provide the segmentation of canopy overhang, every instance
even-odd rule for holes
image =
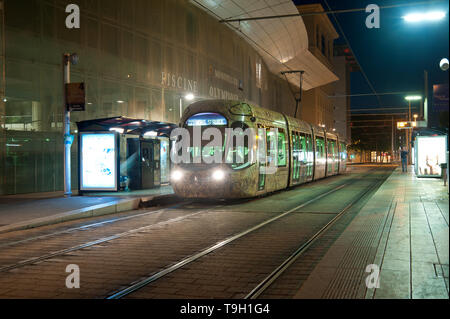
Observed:
[[[301,70],[305,71],[303,78],[303,89],[307,90],[339,80],[337,76],[325,65],[309,51],[308,36],[303,19],[299,16],[285,18],[278,18],[237,22],[227,22],[226,24],[254,47],[261,56],[271,72],[283,78],[280,72],[292,70]],[[297,14],[299,13],[292,1],[280,0],[191,0],[191,2],[207,12],[218,20],[224,20],[234,18],[247,18],[267,16]],[[299,87],[299,74],[288,74],[287,79],[295,86]]]
[[[113,131],[119,129],[123,129],[124,134],[138,135],[142,136],[148,132],[154,132],[156,133],[155,137],[170,136],[172,130],[178,127],[177,125],[169,123],[135,119],[124,117],[114,117],[110,118],[96,119],[78,122],[77,125],[79,132]]]

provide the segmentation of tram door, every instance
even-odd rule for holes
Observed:
[[[258,143],[257,147],[258,153],[259,172],[258,185],[258,190],[264,190],[265,188],[266,175],[265,173],[267,157],[266,156],[267,153],[266,148],[267,150],[266,143],[266,130],[263,128],[258,128],[258,140],[257,138]]]
[[[141,142],[141,169],[142,185],[142,189],[147,189],[155,187],[160,185],[160,144],[159,140],[151,140],[147,141],[143,140]]]

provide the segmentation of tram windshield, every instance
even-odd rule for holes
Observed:
[[[234,169],[246,168],[249,164],[249,137],[243,133],[248,126],[242,122],[234,122],[229,129],[227,119],[221,115],[216,113],[199,113],[189,118],[185,123],[184,127],[188,130],[190,137],[190,143],[188,149],[190,157],[190,163],[201,163],[205,164],[222,163],[227,163]],[[235,130],[232,135],[230,129]],[[237,132],[236,129],[242,129]]]

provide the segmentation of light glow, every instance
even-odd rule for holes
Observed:
[[[191,101],[196,97],[191,93],[190,93],[186,95],[185,98],[186,100]]]
[[[407,96],[406,95],[405,100],[410,101],[414,101],[423,99],[422,98],[422,96],[415,95],[413,96]]]
[[[212,175],[212,176],[215,181],[220,181],[224,179],[225,175],[225,173],[221,170],[215,170]]]
[[[145,133],[144,136],[145,137],[157,137],[158,133],[155,131],[149,131]]]
[[[173,171],[171,175],[171,179],[174,181],[179,181],[183,178],[183,174],[180,170],[176,170],[174,171]]]
[[[443,19],[446,15],[446,13],[442,11],[430,11],[432,12],[420,13],[412,13],[405,16],[403,18],[406,22],[417,23],[415,22],[430,21],[437,21]]]
[[[122,128],[112,127],[114,128],[110,128],[110,131],[116,132],[120,134],[123,134],[124,133],[124,129]]]

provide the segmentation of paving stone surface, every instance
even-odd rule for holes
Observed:
[[[439,179],[422,179],[415,177],[412,173],[402,174],[398,168],[379,189],[361,210],[310,273],[293,298],[347,298],[408,299],[449,298],[448,266],[449,262],[448,201],[447,189]],[[378,287],[367,287],[366,280],[373,278],[371,282],[376,283],[373,268],[368,270],[369,265],[375,265],[379,271],[378,280]]]

